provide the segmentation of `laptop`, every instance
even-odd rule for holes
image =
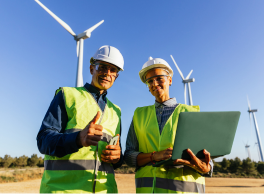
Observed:
[[[177,129],[174,143],[172,157],[166,160],[160,161],[153,165],[154,167],[163,166],[169,166],[173,165],[173,161],[177,159],[184,159],[189,160],[191,159],[189,155],[186,151],[189,147],[196,156],[201,159],[205,158],[203,153],[203,149],[206,149],[210,154],[212,159],[226,155],[230,154],[232,147],[238,123],[240,115],[240,111],[231,111],[229,112],[182,112],[179,116]]]

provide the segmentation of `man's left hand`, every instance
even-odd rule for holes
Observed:
[[[121,150],[119,143],[119,138],[120,138],[119,136],[117,143],[117,145],[108,145],[106,146],[106,150],[103,150],[101,156],[101,160],[104,162],[108,163],[112,163],[114,164],[118,162],[120,158]]]
[[[211,159],[210,157],[210,153],[204,149],[203,152],[205,156],[205,159],[200,159],[196,157],[190,149],[187,149],[187,153],[190,155],[191,159],[192,160],[188,160],[178,159],[174,161],[174,165],[179,164],[185,165],[190,167],[194,169],[199,172],[199,173],[204,174],[208,173],[211,169],[211,167],[209,163]]]

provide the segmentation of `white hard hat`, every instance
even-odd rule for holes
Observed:
[[[122,55],[119,50],[114,47],[106,45],[99,48],[91,59],[90,61],[92,65],[95,60],[99,60],[107,62],[112,64],[118,67],[123,71],[124,64],[124,60]]]
[[[164,60],[160,58],[155,58],[149,57],[149,59],[143,66],[140,72],[139,73],[140,78],[143,83],[145,83],[145,76],[148,70],[149,71],[151,69],[155,68],[159,68],[163,69],[168,72],[168,73],[172,78],[173,76],[173,71],[169,64]]]

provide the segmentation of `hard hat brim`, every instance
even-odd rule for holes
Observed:
[[[164,69],[168,71],[171,77],[173,77],[173,71],[165,65],[163,64],[155,64],[151,65],[141,70],[139,73],[140,78],[143,83],[145,83],[145,76],[148,71],[155,68],[159,68]]]

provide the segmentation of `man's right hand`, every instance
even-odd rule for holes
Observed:
[[[101,113],[99,110],[96,115],[90,123],[80,132],[79,133],[76,140],[78,145],[81,146],[87,147],[93,145],[93,146],[97,146],[99,141],[101,140],[101,136],[103,135],[103,131],[102,133],[103,128],[101,125],[95,124],[100,118],[101,114]]]

